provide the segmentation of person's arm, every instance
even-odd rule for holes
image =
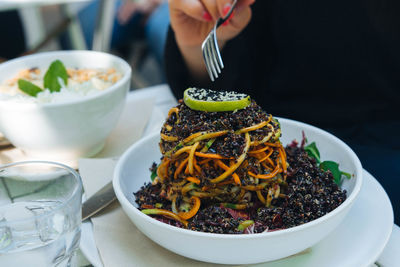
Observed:
[[[169,2],[170,6],[171,28],[168,35],[165,53],[166,69],[168,82],[177,96],[188,86],[203,85],[208,85],[210,80],[206,71],[201,49],[201,45],[218,18],[222,16],[230,9],[231,0],[213,0],[203,1],[204,5],[198,0],[175,0]],[[224,47],[227,42],[241,33],[250,21],[251,15],[250,5],[254,3],[254,0],[240,0],[232,16],[227,24],[219,28],[217,34],[219,41],[220,48],[224,54]]]

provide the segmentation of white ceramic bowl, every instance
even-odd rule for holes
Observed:
[[[215,263],[230,264],[246,264],[257,263],[275,260],[295,254],[312,246],[329,234],[334,228],[338,226],[349,211],[360,190],[362,179],[362,166],[354,152],[343,142],[329,133],[307,124],[285,119],[279,119],[283,135],[281,139],[283,144],[288,144],[294,139],[301,141],[303,130],[310,142],[315,141],[320,151],[322,160],[333,160],[339,162],[341,169],[352,174],[353,178],[349,180],[345,179],[341,187],[348,192],[346,201],[333,211],[318,219],[308,223],[288,229],[272,232],[248,235],[228,235],[198,232],[179,228],[168,225],[152,218],[144,214],[137,209],[133,193],[139,190],[142,185],[150,180],[149,168],[154,161],[159,162],[160,155],[158,143],[160,139],[159,134],[152,135],[139,141],[128,149],[120,159],[115,169],[113,183],[117,197],[127,215],[141,231],[156,243],[178,254],[197,260]]]
[[[51,62],[57,59],[61,60],[67,67],[90,68],[114,68],[123,75],[118,82],[98,94],[63,103],[47,103],[43,104],[31,103],[16,103],[12,101],[0,101],[0,130],[13,145],[21,149],[30,156],[44,160],[55,160],[64,162],[73,161],[80,157],[90,157],[101,151],[104,146],[107,137],[115,126],[122,111],[126,96],[130,86],[131,68],[124,60],[109,54],[91,51],[58,51],[54,52],[47,52],[19,58],[0,64],[0,83],[15,76],[20,70],[35,67],[46,70]]]

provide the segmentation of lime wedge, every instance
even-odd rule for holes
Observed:
[[[243,94],[231,91],[217,91],[206,89],[193,88],[189,88],[184,91],[184,101],[186,105],[190,108],[194,110],[212,112],[216,112],[233,111],[245,108],[251,103],[249,95]]]

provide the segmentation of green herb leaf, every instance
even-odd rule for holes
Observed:
[[[237,228],[239,231],[243,231],[248,227],[253,224],[254,224],[254,221],[252,220],[246,220],[242,222],[241,222]]]
[[[212,138],[214,139],[210,139],[202,149],[200,152],[204,153],[208,151],[208,150],[212,145],[216,139],[217,138]]]
[[[151,181],[155,181],[154,180],[157,176],[157,170],[156,172],[157,167],[153,172],[152,170],[151,177]]]
[[[60,60],[55,60],[57,61],[52,62],[44,77],[44,86],[45,88],[50,90],[50,92],[59,92],[61,87],[59,83],[59,78],[61,78],[67,86],[68,76],[66,69],[64,65]]]
[[[346,172],[342,172],[344,171],[341,172],[342,174],[343,175],[348,179],[351,179],[351,174]]]
[[[213,143],[216,139],[214,138],[215,139],[211,139],[207,142],[206,147],[209,148],[211,147]]]
[[[342,172],[339,168],[339,164],[335,162],[331,161],[324,161],[319,165],[320,169],[321,169],[325,171],[330,170],[333,175],[334,179],[334,182],[339,185],[341,181],[342,175],[343,175],[349,179],[351,178],[351,174],[344,172]]]
[[[312,143],[304,147],[304,149],[308,154],[311,157],[316,159],[317,163],[320,163],[320,155],[319,151],[316,146],[316,144],[317,143],[313,142]]]
[[[34,84],[28,81],[23,79],[19,79],[18,82],[18,86],[20,90],[29,95],[33,97],[36,97],[38,93],[42,92],[43,91],[41,88]]]

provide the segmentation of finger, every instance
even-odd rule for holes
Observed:
[[[224,26],[228,25],[232,18],[236,16],[237,17],[246,18],[247,20],[248,14],[244,16],[243,16],[242,12],[251,5],[254,4],[255,0],[239,0],[236,6],[236,7],[228,19],[223,25]],[[225,18],[230,10],[231,10],[233,1],[231,0],[218,0],[218,7],[221,17]],[[245,12],[248,13],[248,10]]]
[[[220,17],[219,11],[218,8],[216,1],[217,0],[201,0],[200,2],[202,3],[204,7],[212,17],[214,21],[218,20]]]
[[[194,19],[207,22],[212,21],[212,17],[199,0],[169,0],[169,6],[171,14],[171,15],[177,12],[186,14],[188,16]]]
[[[240,6],[240,9],[236,10],[235,15],[229,20],[227,25],[230,26],[231,26],[237,29],[241,29],[246,26],[249,22],[251,18],[251,9],[249,5],[245,6]]]
[[[239,1],[237,5],[235,10],[238,12],[239,12],[247,7],[248,7],[252,5],[257,1],[255,0],[242,0],[240,1]]]
[[[226,18],[225,17],[231,8],[232,6],[232,0],[217,0],[218,11],[219,17],[224,18]]]

